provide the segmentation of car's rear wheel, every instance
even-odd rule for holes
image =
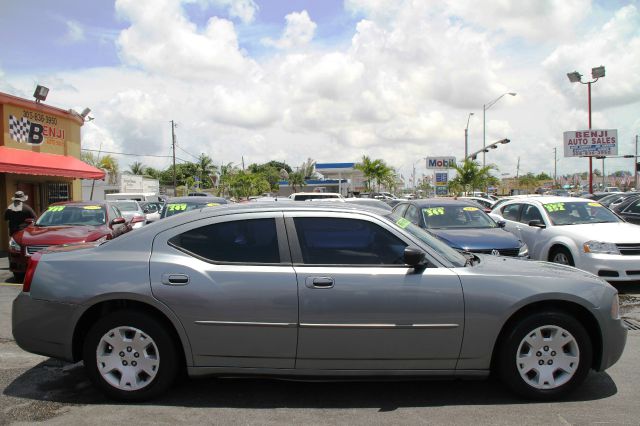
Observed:
[[[92,382],[111,398],[123,401],[138,401],[152,398],[167,390],[173,382],[179,369],[178,364],[179,359],[175,343],[163,325],[153,317],[142,313],[127,311],[117,311],[100,318],[89,331],[84,343],[83,356],[85,367]]]
[[[588,333],[578,320],[563,312],[549,311],[530,315],[512,327],[500,347],[497,367],[500,377],[513,391],[527,398],[538,399],[554,399],[565,395],[584,381],[591,367],[592,361],[592,347]]]
[[[573,258],[569,250],[563,247],[557,247],[551,252],[550,259],[551,262],[561,264],[572,266],[576,266],[575,265]]]

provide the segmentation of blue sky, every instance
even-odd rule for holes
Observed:
[[[296,166],[308,158],[322,162],[352,162],[365,155],[384,159],[407,176],[416,161],[428,155],[461,155],[463,133],[469,111],[474,113],[469,126],[470,148],[476,151],[482,144],[482,105],[510,90],[519,95],[505,98],[488,112],[486,123],[487,143],[507,136],[513,143],[492,152],[490,160],[504,173],[514,174],[519,157],[522,172],[552,170],[552,148],[560,147],[562,131],[583,127],[586,122],[586,89],[568,82],[566,72],[577,70],[588,76],[591,66],[606,65],[608,76],[593,86],[594,126],[619,129],[621,154],[629,151],[640,126],[640,6],[638,1],[567,0],[560,2],[485,0],[480,8],[475,0],[438,1],[398,0],[103,0],[88,2],[76,0],[1,0],[0,37],[4,42],[0,58],[0,91],[29,97],[38,82],[52,88],[47,102],[65,108],[91,108],[96,119],[83,127],[83,145],[142,155],[169,149],[169,119],[180,122],[179,141],[187,152],[210,154],[216,162],[284,160]],[[558,165],[561,174],[585,170],[584,160],[562,158]],[[630,168],[627,163],[613,159],[607,169]],[[151,166],[166,167],[159,159],[139,157]],[[137,157],[121,157],[123,167]]]

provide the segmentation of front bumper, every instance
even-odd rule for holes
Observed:
[[[609,319],[606,323],[604,329],[602,330],[603,342],[603,346],[602,359],[600,364],[597,368],[598,371],[603,371],[617,362],[620,358],[625,348],[627,337],[627,328],[622,321],[622,319]]]
[[[34,299],[27,293],[20,293],[13,302],[12,321],[12,332],[15,340],[19,347],[28,352],[73,362],[72,345],[72,338],[75,324],[73,320],[76,316],[78,305],[67,304]]]
[[[606,254],[582,253],[581,259],[576,259],[576,267],[583,270],[590,272],[608,281],[640,281],[640,256],[630,255]]]

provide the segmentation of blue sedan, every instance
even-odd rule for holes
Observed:
[[[452,247],[459,250],[480,253],[528,258],[528,247],[516,237],[504,229],[504,222],[496,223],[474,203],[452,199],[436,198],[432,199],[407,201],[399,204],[394,208],[393,212],[426,230]]]

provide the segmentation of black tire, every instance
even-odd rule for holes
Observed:
[[[551,400],[561,398],[569,393],[582,383],[587,376],[592,365],[593,351],[590,337],[581,323],[574,317],[565,313],[556,311],[547,311],[530,315],[519,321],[508,331],[499,348],[498,361],[495,367],[502,381],[514,392],[528,399],[545,400]],[[575,343],[570,343],[564,346],[563,353],[556,358],[553,351],[555,345],[546,341],[544,346],[537,348],[530,352],[534,363],[553,361],[555,358],[558,363],[554,368],[558,368],[562,357],[568,355],[575,355],[577,346],[578,364],[572,375],[564,371],[556,371],[552,373],[553,380],[558,380],[558,385],[542,383],[537,386],[549,386],[545,388],[536,387],[535,380],[541,380],[541,375],[537,375],[531,370],[529,375],[523,372],[529,382],[524,379],[519,370],[520,363],[515,360],[524,360],[528,358],[521,358],[521,342],[524,350],[528,348],[528,343],[524,343],[525,337],[533,335],[534,331],[543,328],[541,336],[553,328],[562,329],[570,334]],[[544,363],[541,368],[547,367]]]
[[[575,266],[574,260],[570,252],[567,248],[563,247],[556,247],[550,252],[549,259],[550,262],[569,265],[570,266]],[[562,258],[566,259],[566,262],[561,261]]]
[[[166,331],[166,326],[153,317],[143,313],[123,310],[110,313],[98,320],[88,332],[83,345],[83,356],[85,368],[91,381],[110,398],[120,401],[139,401],[151,399],[163,393],[172,385],[180,368],[179,363],[181,359],[177,352],[178,348],[171,334]],[[104,348],[100,343],[103,337],[110,331],[120,327],[126,327],[139,330],[155,344],[151,351],[158,359],[154,377],[150,379],[143,372],[141,376],[136,376],[136,383],[140,377],[145,378],[139,382],[149,381],[139,389],[130,390],[118,388],[107,381],[99,371],[97,355],[98,348]],[[134,356],[123,351],[127,357]],[[118,376],[118,373],[113,373],[110,377]],[[132,359],[128,359],[132,366]]]

